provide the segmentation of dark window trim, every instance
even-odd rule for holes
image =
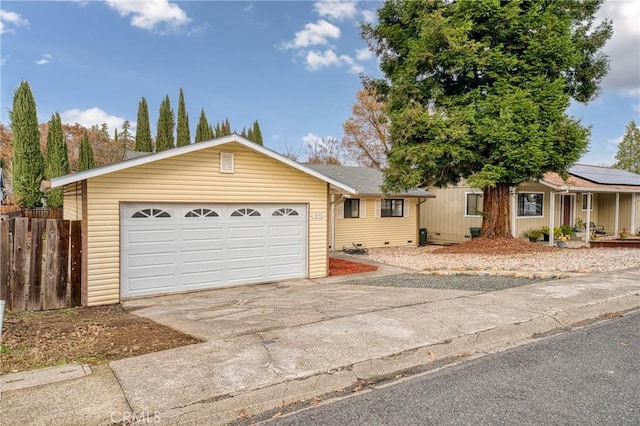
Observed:
[[[404,199],[381,199],[381,208],[380,217],[404,217]],[[400,214],[394,214],[395,210],[394,205],[398,202],[402,203],[401,204]],[[388,201],[390,204],[388,208],[385,208],[385,205]]]

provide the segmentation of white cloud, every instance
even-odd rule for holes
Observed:
[[[253,7],[254,9],[254,4],[250,3],[252,4],[250,4],[243,8],[243,11],[248,12],[252,11]]]
[[[12,33],[14,30],[6,27],[9,25],[16,27],[24,26],[28,26],[29,22],[25,19],[20,16],[20,14],[3,9],[0,9],[0,34],[7,33]]]
[[[597,15],[599,19],[608,18],[613,19],[613,36],[605,46],[604,50],[609,56],[611,68],[603,83],[604,89],[609,88],[629,96],[640,96],[640,25],[640,3],[636,0],[607,0],[603,5]]]
[[[126,120],[125,118],[110,115],[101,109],[96,107],[84,110],[81,110],[77,108],[65,111],[60,114],[62,122],[66,124],[73,124],[77,123],[88,128],[95,125],[99,126],[106,122],[110,130],[117,128],[120,129]],[[130,123],[132,128],[135,128],[135,123]]]
[[[304,29],[296,33],[294,40],[283,44],[282,47],[286,49],[293,48],[303,48],[314,45],[323,45],[328,43],[328,39],[331,38],[336,39],[340,37],[341,32],[339,28],[325,20],[318,20],[317,23],[307,23]]]
[[[348,55],[337,55],[332,49],[328,49],[323,52],[311,51],[307,53],[305,58],[306,64],[306,68],[310,71],[316,71],[322,68],[334,66],[339,67],[345,65],[349,67],[350,72],[357,74],[364,72],[364,67]]]
[[[340,66],[340,61],[338,57],[330,48],[321,53],[313,51],[308,52],[306,56],[307,69],[311,71],[315,71],[320,69],[324,67],[335,66]]]
[[[314,9],[318,14],[320,16],[338,20],[351,19],[355,17],[357,13],[357,9],[356,8],[357,2],[353,1],[322,0],[314,3]]]
[[[116,10],[122,16],[132,15],[131,22],[132,26],[149,30],[155,29],[156,25],[164,23],[171,27],[177,27],[189,23],[191,20],[184,11],[176,3],[171,3],[167,0],[147,0],[143,1],[137,0],[107,0],[106,2],[109,7]]]
[[[302,137],[302,141],[305,146],[312,146],[324,143],[323,139],[319,136],[312,133],[308,133],[307,135]]]
[[[41,58],[38,60],[36,62],[37,65],[42,65],[50,63],[53,58],[52,54],[44,53]]]
[[[377,15],[375,11],[367,10],[363,10],[361,11],[362,17],[364,22],[367,23],[371,24],[375,22]]]
[[[374,55],[369,49],[365,47],[366,48],[357,49],[356,52],[356,59],[360,61],[363,61],[368,60],[374,57]]]

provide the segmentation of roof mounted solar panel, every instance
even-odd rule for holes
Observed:
[[[578,177],[598,184],[621,185],[640,186],[640,175],[632,173],[622,170],[605,167],[585,165],[578,165],[571,166],[568,171],[570,174]]]

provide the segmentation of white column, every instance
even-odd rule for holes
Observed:
[[[585,225],[585,241],[587,245],[588,247],[589,245],[591,231],[590,229],[591,215],[591,211],[593,199],[593,195],[592,193],[588,193],[586,194],[587,200],[587,207]]]
[[[555,200],[556,194],[555,192],[551,192],[550,196],[549,215],[549,246],[553,247],[554,243],[554,234],[553,229],[554,231],[555,207]]]
[[[614,235],[619,238],[619,194],[617,191],[616,195],[615,204],[614,229]]]
[[[516,193],[515,188],[510,188],[511,206],[511,231],[512,237],[516,238],[516,223],[517,197]]]
[[[632,193],[631,196],[631,227],[630,231],[631,235],[634,235],[637,229],[636,228],[635,217],[636,219],[636,193]]]

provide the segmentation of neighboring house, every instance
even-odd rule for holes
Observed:
[[[82,303],[88,305],[117,303],[123,298],[153,295],[304,277],[314,278],[328,276],[330,209],[330,194],[348,197],[358,197],[358,189],[236,135],[168,150],[52,179],[51,188],[64,187],[64,218],[74,220],[81,219],[83,228]],[[417,216],[413,197],[407,204],[413,223],[411,232],[403,237],[415,243]],[[382,240],[396,243],[394,226],[406,218],[388,218],[390,235]],[[373,200],[368,214],[375,217]]]
[[[548,173],[538,182],[529,182],[518,185],[512,192],[511,215],[512,236],[518,237],[527,229],[547,226],[551,228],[565,224],[574,225],[579,217],[585,223],[592,222],[597,225],[602,226],[607,234],[617,235],[625,228],[630,232],[637,232],[640,225],[640,175],[605,167],[577,164],[568,170],[569,177],[564,181],[557,173]],[[463,242],[470,239],[470,227],[481,227],[482,191],[469,187],[463,183],[455,187],[429,189],[437,197],[422,205],[420,226],[427,228],[430,242]]]
[[[341,250],[346,247],[360,246],[365,247],[375,247],[413,245],[419,245],[419,210],[418,205],[434,195],[426,191],[417,189],[412,191],[390,194],[385,194],[380,188],[383,182],[383,176],[380,171],[362,167],[308,164],[308,167],[357,190],[357,194],[350,194],[337,188],[331,190],[330,197],[329,248],[336,250]]]

